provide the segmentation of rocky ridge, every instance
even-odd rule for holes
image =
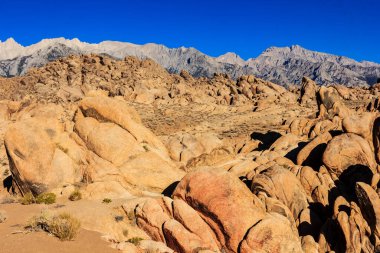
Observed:
[[[289,47],[273,47],[269,48],[256,58],[252,58],[245,61],[232,52],[216,57],[211,57],[193,48],[168,48],[162,45],[150,43],[143,45],[110,41],[105,41],[98,44],[91,44],[82,42],[77,39],[68,40],[63,38],[51,39],[45,39],[31,46],[23,47],[11,38],[4,42],[0,42],[0,76],[16,76],[24,74],[32,67],[40,67],[53,60],[74,54],[76,55],[93,53],[98,54],[105,54],[120,59],[129,56],[135,56],[141,59],[151,58],[172,73],[180,73],[183,69],[195,77],[211,77],[216,73],[227,73],[231,78],[236,79],[243,75],[254,75],[260,78],[286,86],[292,84],[299,84],[303,76],[308,77],[320,84],[341,84],[351,86],[355,85],[365,86],[375,84],[380,75],[380,64],[365,61],[359,62],[345,57],[311,51],[297,45]]]

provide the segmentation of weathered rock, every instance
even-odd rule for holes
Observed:
[[[376,162],[373,154],[369,144],[366,140],[355,134],[350,133],[346,134],[342,134],[333,138],[327,145],[326,149],[323,155],[323,161],[324,165],[328,168],[330,172],[335,174],[338,176],[345,172],[346,173],[356,172],[361,173],[365,176],[369,173],[376,173]]]
[[[175,199],[173,202],[173,217],[183,225],[187,230],[196,235],[200,238],[202,246],[212,250],[218,250],[219,248],[216,240],[216,236],[214,233],[201,217],[198,214],[195,210],[190,207],[187,203],[180,199]]]
[[[372,131],[374,126],[374,122],[378,115],[377,113],[372,113],[366,112],[360,115],[358,114],[353,114],[348,116],[344,118],[342,122],[343,130],[348,133],[353,133],[358,135],[364,138],[365,139],[372,145],[372,141],[373,137]]]
[[[301,92],[299,102],[303,105],[309,106],[310,107],[315,106],[316,108],[317,104],[317,100],[316,95],[318,91],[318,87],[315,82],[310,79],[306,77],[303,77],[302,79],[301,88]]]
[[[251,188],[253,193],[257,194],[263,192],[270,197],[276,198],[279,200],[289,208],[293,215],[293,218],[296,219],[302,210],[308,206],[307,197],[306,193],[297,177],[293,173],[286,169],[280,166],[274,166],[270,168],[257,175],[253,179]]]
[[[171,213],[173,212],[169,210],[168,211],[168,207],[165,203],[163,199],[148,199],[146,202],[137,206],[135,212],[136,217],[136,221],[139,227],[145,231],[151,238],[157,241],[165,242],[165,238],[162,229],[164,223],[172,218]]]
[[[10,161],[10,167],[13,177],[18,188],[23,194],[30,192],[37,194],[47,191],[66,184],[71,184],[81,180],[81,174],[79,173],[78,166],[65,152],[61,150],[59,144],[63,129],[62,125],[54,118],[41,116],[42,117],[27,118],[16,123],[9,128],[5,136],[5,144]]]
[[[242,182],[231,173],[217,169],[203,169],[188,173],[181,181],[178,185],[173,194],[173,198],[179,198],[187,202],[191,207],[195,209],[215,233],[217,238],[220,243],[222,248],[228,252],[237,252],[240,242],[244,237],[248,229],[260,220],[265,217],[265,212],[254,204],[254,199],[252,194]]]
[[[301,246],[299,239],[293,232],[290,227],[288,221],[283,217],[279,215],[268,215],[253,226],[248,232],[245,238],[242,242],[240,248],[240,252],[244,253],[259,252],[277,252],[281,253],[290,252],[303,252]]]
[[[322,155],[327,145],[327,144],[332,138],[331,134],[328,132],[318,136],[311,141],[304,147],[300,151],[297,156],[297,164],[299,165],[303,165],[310,166],[318,168],[321,164],[321,161]]]
[[[362,211],[363,215],[374,234],[380,239],[380,199],[377,193],[368,185],[362,182],[358,182],[355,189],[359,204]]]

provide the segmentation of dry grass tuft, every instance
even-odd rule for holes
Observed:
[[[78,190],[80,189],[76,189],[70,194],[69,199],[69,200],[73,201],[77,201],[81,199],[82,199],[82,195],[80,191]]]
[[[44,212],[39,215],[32,218],[29,222],[26,228],[32,231],[37,231],[42,230],[52,234],[60,239],[60,240],[65,241],[73,240],[79,232],[80,226],[80,221],[67,213],[63,213],[56,215],[52,215],[48,213]]]

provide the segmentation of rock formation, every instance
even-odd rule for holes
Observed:
[[[376,97],[373,89],[348,88],[339,86],[319,86],[305,77],[301,89],[289,89],[250,75],[245,75],[233,80],[223,74],[217,74],[211,78],[194,78],[184,71],[179,75],[171,74],[151,60],[142,60],[132,57],[119,60],[97,55],[72,56],[49,63],[44,68],[30,70],[25,76],[1,79],[0,124],[0,177],[5,187],[0,190],[0,196],[37,194],[53,192],[62,200],[73,189],[81,190],[84,206],[105,199],[115,200],[114,213],[105,223],[98,222],[99,214],[86,213],[87,225],[106,235],[115,247],[126,252],[284,252],[379,252],[380,220],[379,176],[380,145],[379,114],[374,102]],[[122,226],[128,226],[128,234]],[[109,208],[104,215],[109,215]]]

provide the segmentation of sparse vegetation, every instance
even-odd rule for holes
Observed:
[[[24,205],[37,204],[51,204],[55,203],[56,199],[56,195],[53,193],[44,193],[40,194],[36,197],[34,197],[32,193],[26,193],[19,201],[20,203]]]
[[[128,229],[124,229],[123,231],[123,235],[126,237],[127,237],[129,233]]]
[[[129,242],[137,246],[139,245],[142,240],[144,240],[143,238],[137,237],[133,237],[127,240],[127,242]]]
[[[72,240],[75,238],[78,233],[80,228],[80,224],[79,220],[78,220],[67,213],[63,213],[56,215],[51,215],[46,212],[44,212],[39,215],[32,218],[29,222],[26,228],[32,231],[37,231],[42,230],[52,234],[58,238],[63,241]]]
[[[53,193],[43,193],[39,195],[36,198],[36,203],[39,204],[51,204],[55,203],[56,199],[56,195]]]
[[[108,198],[104,198],[102,202],[103,203],[108,204],[112,202],[112,200]]]
[[[36,202],[35,199],[35,198],[32,193],[26,193],[20,200],[19,202],[24,205],[28,205],[33,204]]]
[[[0,223],[6,222],[5,221],[7,218],[6,212],[4,210],[0,210]]]
[[[80,189],[76,189],[70,194],[69,199],[69,200],[73,201],[77,201],[81,199],[82,199],[82,195],[80,191],[78,190]]]

